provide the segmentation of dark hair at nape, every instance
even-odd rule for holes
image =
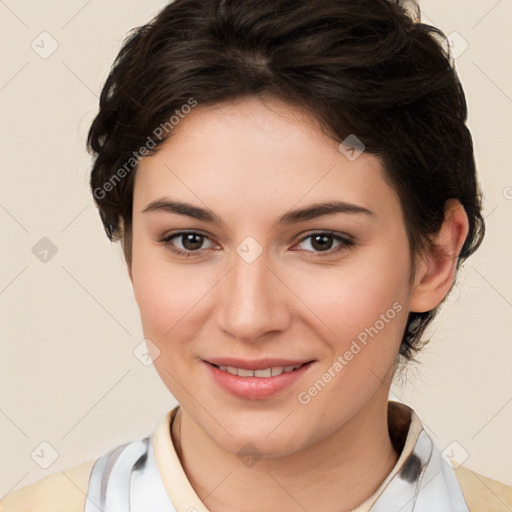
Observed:
[[[443,220],[446,201],[454,197],[461,202],[469,218],[469,231],[458,260],[457,267],[480,246],[485,231],[471,135],[466,125],[467,107],[464,93],[452,61],[443,44],[444,35],[440,30],[412,19],[402,2],[383,0],[258,0],[243,2],[236,0],[176,0],[167,6],[149,23],[133,30],[124,42],[101,92],[99,112],[92,123],[88,136],[88,148],[94,157],[90,186],[106,232],[111,242],[121,239],[127,263],[131,265],[131,229],[134,176],[137,162],[134,154],[145,145],[150,156],[173,131],[149,149],[148,140],[154,136],[155,128],[163,125],[193,98],[200,105],[220,103],[251,95],[275,98],[310,111],[325,129],[340,141],[353,133],[364,143],[366,151],[379,157],[383,163],[389,180],[399,194],[413,261],[430,243],[430,237],[438,232]],[[410,312],[400,351],[403,361],[410,361],[426,342],[421,338],[440,306],[428,312]]]

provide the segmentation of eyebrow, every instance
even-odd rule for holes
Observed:
[[[290,211],[286,213],[277,221],[277,225],[289,225],[317,218],[326,215],[330,215],[338,213],[353,214],[365,214],[371,216],[377,215],[372,211],[359,205],[342,201],[333,200],[314,204],[303,208]],[[149,203],[141,213],[145,213],[158,211],[183,215],[199,220],[215,224],[225,224],[216,214],[214,214],[211,210],[192,205],[188,203],[162,198]]]

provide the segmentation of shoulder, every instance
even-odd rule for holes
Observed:
[[[469,509],[472,512],[509,512],[512,508],[512,487],[482,475],[461,465],[454,469],[456,476]]]
[[[0,512],[83,512],[85,505],[88,486],[89,476],[96,459],[94,459],[46,477],[34,483],[21,488],[9,494],[0,501]]]

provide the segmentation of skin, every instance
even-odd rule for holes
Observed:
[[[446,219],[435,240],[437,248],[423,255],[411,285],[409,247],[398,196],[386,180],[379,158],[366,153],[351,162],[338,149],[339,142],[324,134],[311,116],[281,101],[250,98],[191,110],[155,155],[141,160],[134,185],[132,266],[128,269],[146,337],[154,343],[154,364],[162,380],[181,405],[172,433],[184,470],[198,495],[211,512],[266,510],[338,512],[356,507],[375,491],[398,460],[387,431],[388,392],[408,312],[430,310],[444,298],[453,283],[456,260],[468,231],[467,215],[458,201],[447,202]],[[270,399],[252,400],[231,396],[213,381],[203,359],[224,356],[252,359],[267,357],[314,360],[306,375]],[[307,405],[296,398],[319,378],[350,348],[352,341],[397,303],[402,308]],[[282,227],[276,224],[279,217],[288,211],[326,200],[343,200],[371,210],[373,214],[336,213]],[[215,224],[164,211],[142,212],[150,202],[166,197],[211,209],[224,223]],[[342,244],[334,238],[323,252],[309,235],[319,231],[351,236],[356,244],[335,251]],[[236,252],[237,246],[251,235],[263,252],[250,264]],[[249,441],[263,456],[253,467],[245,466],[235,454]],[[191,229],[207,236],[196,240],[196,254],[183,236],[162,243],[164,236]],[[171,246],[193,253],[189,258],[172,253]]]

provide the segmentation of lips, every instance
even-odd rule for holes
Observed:
[[[270,358],[250,361],[233,358],[215,358],[204,362],[214,382],[224,390],[237,397],[252,400],[259,400],[269,398],[295,383],[308,371],[314,362],[313,360],[294,360]]]

